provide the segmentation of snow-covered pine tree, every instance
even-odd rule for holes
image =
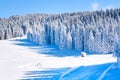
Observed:
[[[61,26],[62,27],[60,31],[60,41],[59,48],[64,50],[65,48],[66,50],[66,44],[67,38],[66,31],[66,27],[63,23]]]
[[[72,49],[72,40],[71,33],[69,31],[67,34],[67,45],[66,43],[67,49]]]

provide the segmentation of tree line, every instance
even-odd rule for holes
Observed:
[[[7,19],[4,18],[0,18],[0,39],[7,39],[20,36],[27,35],[28,39],[40,45],[45,45],[50,44],[55,45],[61,49],[63,50],[64,49],[84,51],[91,53],[98,53],[98,54],[102,53],[106,54],[111,53],[115,52],[114,51],[115,46],[120,42],[120,9],[109,9],[111,10],[102,11],[104,10],[99,11],[87,12],[89,11],[83,12],[66,13],[60,14],[28,14],[23,16],[15,15],[17,16],[12,16]]]

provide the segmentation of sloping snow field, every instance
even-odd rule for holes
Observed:
[[[118,68],[117,67],[116,58],[112,57],[112,55],[111,54],[105,55],[88,55],[85,57],[81,57],[78,51],[60,51],[56,48],[55,47],[50,45],[48,46],[39,46],[31,42],[24,37],[23,38],[19,38],[8,40],[1,40],[0,43],[0,80],[119,80],[120,78],[119,73],[120,75],[120,72]]]

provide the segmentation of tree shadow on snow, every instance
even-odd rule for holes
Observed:
[[[37,45],[37,44],[32,42],[27,39],[15,39],[17,40],[13,40],[15,41],[15,45],[26,47],[27,47],[32,50],[40,54],[45,54],[51,56],[60,57],[73,56],[75,57],[80,56],[80,52],[79,51],[71,50],[59,50],[58,47],[57,47],[53,45],[41,45],[43,46]]]
[[[119,77],[120,72],[116,66],[118,65],[115,63],[107,63],[105,64],[94,65],[86,66],[80,66],[76,68],[71,70],[71,68],[63,68],[53,69],[49,69],[38,71],[30,71],[26,72],[24,76],[21,80],[98,80],[98,79],[102,74],[103,76],[101,80],[116,80],[120,79],[120,75]],[[115,65],[109,69],[104,75],[104,72],[113,64]]]
[[[69,67],[66,68],[60,68],[52,69],[48,69],[37,71],[30,71],[26,72],[23,78],[19,80],[59,80],[59,79],[62,74],[70,69]]]

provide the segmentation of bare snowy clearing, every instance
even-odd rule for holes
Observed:
[[[39,79],[48,80],[48,79],[53,80],[53,79],[58,80],[58,79],[63,80],[67,80],[70,78],[76,80],[81,79],[85,80],[85,79],[90,79],[94,80],[98,79],[100,80],[101,78],[105,80],[109,77],[116,78],[112,74],[111,70],[118,69],[115,64],[116,60],[111,54],[107,55],[88,55],[85,57],[81,57],[81,55],[76,51],[60,51],[56,48],[53,46],[37,46],[37,45],[30,42],[26,39],[24,38],[20,38],[22,39],[5,40],[1,40],[0,43],[0,51],[1,49],[0,56],[0,79],[3,80],[9,80],[24,79],[31,79],[35,80]],[[105,77],[106,74],[107,76],[107,72],[111,72],[111,76]],[[117,72],[116,74],[120,72],[116,71]],[[116,73],[114,72],[113,72],[114,75]],[[95,76],[96,73],[96,77],[92,77]],[[111,67],[109,66],[114,65]],[[104,71],[107,70],[106,72]],[[86,78],[84,79],[82,78]]]

